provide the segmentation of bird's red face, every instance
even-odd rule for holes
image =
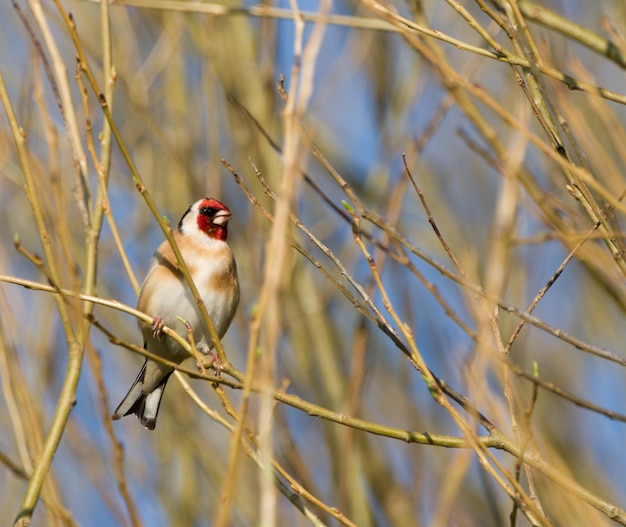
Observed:
[[[191,205],[182,217],[178,225],[178,230],[184,234],[191,234],[194,232],[200,232],[212,238],[225,241],[227,237],[227,225],[231,217],[230,209],[219,201],[213,198],[204,198]]]
[[[205,198],[198,203],[196,221],[198,229],[211,237],[226,241],[227,236],[227,225],[232,216],[229,209],[218,200],[211,198]]]

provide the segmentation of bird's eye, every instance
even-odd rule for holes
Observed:
[[[199,209],[199,213],[204,216],[212,217],[217,211],[217,209],[213,207],[210,207],[204,206]]]

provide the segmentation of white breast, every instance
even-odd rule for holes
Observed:
[[[232,252],[225,242],[217,240],[212,240],[196,251],[183,251],[197,288],[216,329],[218,336],[222,338],[229,326],[235,313],[239,299],[239,290],[236,267]],[[203,350],[213,347],[209,331],[201,317],[199,308],[181,274],[173,274],[171,266],[153,257],[152,265],[144,282],[138,302],[138,308],[151,315],[161,317],[167,326],[172,328],[183,337],[187,338],[187,329],[178,317],[180,317],[191,325],[195,342],[198,349]],[[155,340],[152,336],[152,328],[144,324],[139,324],[150,351],[170,360],[179,361],[187,357],[187,352],[171,339]]]

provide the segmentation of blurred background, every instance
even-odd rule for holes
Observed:
[[[288,207],[324,249],[292,223],[285,234],[303,249],[285,248],[277,312],[261,316],[261,332],[278,327],[276,348],[259,347],[258,380],[336,413],[358,417],[381,427],[372,434],[279,402],[264,414],[262,397],[251,394],[246,422],[252,435],[268,432],[272,458],[320,502],[306,501],[308,517],[277,491],[269,475],[243,452],[230,494],[230,525],[611,525],[610,506],[626,507],[624,314],[626,307],[626,251],[620,227],[624,220],[626,9],[621,1],[409,2],[296,2],[304,23],[302,35],[294,22],[294,3],[119,1],[106,9],[97,2],[18,0],[0,5],[0,69],[6,89],[0,128],[0,424],[0,508],[8,525],[18,513],[34,464],[39,460],[68,370],[68,329],[85,327],[84,306],[71,301],[66,322],[53,295],[5,282],[12,276],[48,285],[48,276],[26,256],[39,255],[48,271],[53,258],[62,287],[135,306],[134,277],[141,282],[163,233],[138,190],[118,144],[108,136],[101,106],[85,75],[76,75],[77,48],[62,11],[71,12],[85,60],[108,101],[121,138],[160,213],[174,225],[190,204],[205,195],[219,198],[234,212],[228,237],[237,259],[243,296],[236,319],[222,342],[234,367],[245,373],[251,330],[274,245],[269,244],[273,226],[258,207],[274,212],[276,205],[257,178],[256,169],[276,194],[287,179],[295,188]],[[73,407],[33,517],[33,525],[218,525],[231,470],[232,433],[188,398],[177,379],[170,381],[155,433],[146,432],[133,416],[111,424],[109,417],[134,379],[143,359],[92,326],[81,340],[84,351]],[[517,459],[510,452],[491,450],[490,470],[483,469],[474,450],[408,443],[394,438],[391,429],[461,437],[467,433],[381,326],[392,328],[407,349],[412,340],[388,311],[367,259],[353,237],[353,213],[394,312],[413,334],[416,356],[488,418],[497,432],[540,455],[561,480],[537,468],[521,469],[517,501],[512,498]],[[92,316],[120,341],[142,345],[133,316],[98,304]],[[188,380],[203,402],[235,427],[217,391],[206,381]],[[523,313],[572,252],[573,256],[536,305],[533,321],[512,338]],[[19,157],[7,114],[8,100],[24,133],[26,158]],[[479,437],[489,433],[451,399],[447,399]],[[253,204],[220,160],[228,162],[260,205]],[[224,387],[226,400],[239,412],[242,391]],[[420,188],[441,238],[433,228],[415,187]],[[24,158],[32,175],[31,194],[25,191]],[[106,208],[99,239],[90,229]],[[588,490],[594,500],[571,491],[574,482]],[[50,252],[41,243],[41,224],[48,229]],[[544,384],[538,388],[528,379],[534,372]],[[291,114],[284,96],[297,97]]]

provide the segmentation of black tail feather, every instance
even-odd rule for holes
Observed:
[[[116,420],[128,415],[135,414],[143,426],[150,430],[154,430],[163,393],[167,382],[172,372],[168,373],[151,392],[147,393],[143,391],[144,378],[146,372],[147,360],[146,360],[135,381],[122,401],[113,414],[112,419]]]
[[[147,394],[142,392],[140,396],[137,400],[125,415],[135,414],[143,426],[147,429],[154,430],[164,390],[167,382],[172,372],[170,372],[162,379],[152,392]]]

